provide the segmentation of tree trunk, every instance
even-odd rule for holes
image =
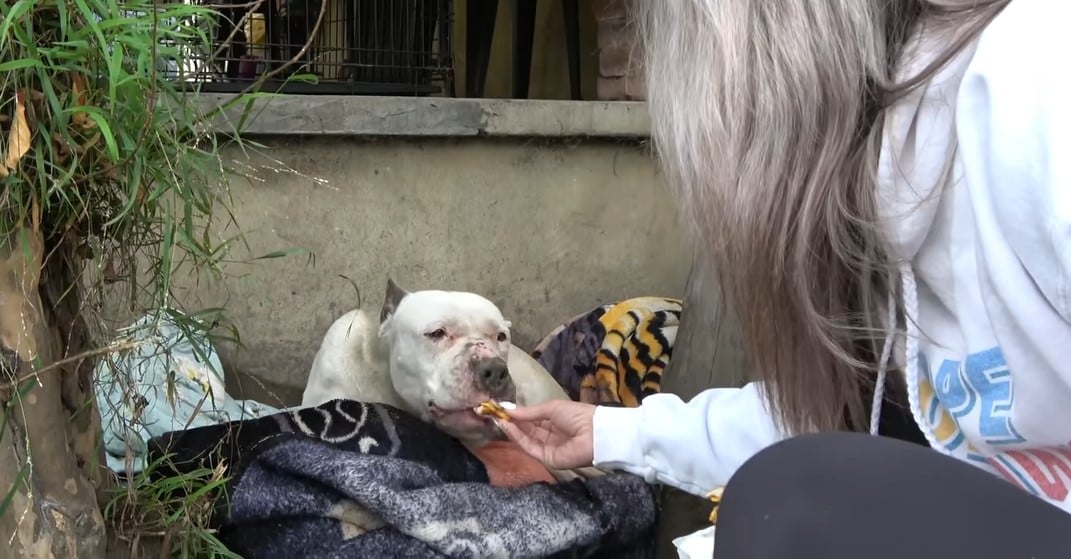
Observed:
[[[88,330],[80,314],[79,261],[66,242],[46,248],[39,234],[26,227],[14,233],[12,242],[0,248],[0,336],[4,358],[0,402],[9,419],[0,430],[0,498],[14,487],[13,498],[0,520],[0,557],[104,558],[105,530],[96,492],[102,487],[103,462],[100,441],[100,421],[92,391],[92,363],[79,361],[44,370],[39,375],[34,372],[90,347]]]
[[[674,345],[672,358],[664,376],[665,380],[663,390],[676,394],[687,400],[702,390],[713,387],[738,386],[745,377],[745,366],[738,325],[723,303],[714,270],[698,244],[693,250],[692,266],[686,288],[680,325]]]

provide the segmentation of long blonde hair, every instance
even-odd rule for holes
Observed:
[[[876,173],[885,111],[896,98],[925,81],[971,42],[1009,0],[639,0],[639,17],[654,144],[674,195],[712,260],[724,298],[739,320],[751,377],[767,380],[767,400],[782,426],[793,432],[868,429],[866,393],[872,390],[883,341],[898,325],[885,323],[888,296],[898,283],[888,248],[876,221]],[[939,26],[946,39],[942,54],[921,73],[895,84],[897,65],[908,40],[926,26]]]

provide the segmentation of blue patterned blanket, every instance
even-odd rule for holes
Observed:
[[[389,406],[337,400],[319,406],[253,419],[174,432],[149,440],[149,460],[169,456],[169,464],[180,472],[225,463],[230,477],[226,499],[220,499],[215,521],[221,541],[247,559],[278,557],[653,557],[658,505],[656,490],[634,475],[621,474],[557,484],[537,483],[515,489],[490,486],[483,464],[455,440],[418,419]]]

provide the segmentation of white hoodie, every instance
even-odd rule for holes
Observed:
[[[904,301],[910,327],[898,355],[905,369],[912,414],[933,448],[979,466],[1071,512],[1071,202],[1071,39],[1071,3],[1066,0],[1016,0],[1002,11],[975,43],[924,87],[892,108],[886,125],[879,175],[879,208],[901,265]],[[783,438],[762,399],[760,382],[743,387],[707,390],[686,404],[671,394],[650,395],[639,408],[597,408],[594,421],[594,455],[596,466],[617,468],[700,495],[724,485],[744,460]],[[904,72],[909,75],[926,65],[934,51],[923,39]],[[955,152],[950,180],[945,165],[948,152]]]

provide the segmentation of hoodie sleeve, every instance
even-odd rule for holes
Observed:
[[[755,453],[787,437],[776,425],[764,401],[760,383],[754,381],[741,388],[723,388],[706,390],[687,402],[672,394],[656,394],[645,398],[640,406],[631,408],[597,407],[593,422],[594,466],[626,471],[642,477],[651,483],[664,483],[701,497],[727,483],[731,475]]]

